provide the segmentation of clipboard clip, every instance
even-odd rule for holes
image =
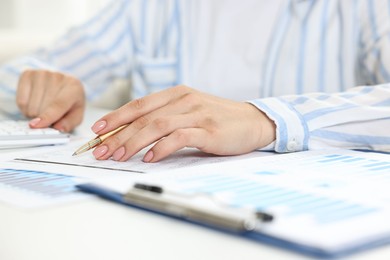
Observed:
[[[270,214],[265,212],[232,207],[215,203],[208,203],[208,207],[201,203],[195,203],[185,194],[175,193],[164,190],[163,187],[145,184],[137,183],[127,192],[123,195],[123,199],[128,203],[139,207],[159,212],[160,213],[184,219],[214,227],[236,232],[245,232],[252,231],[261,223],[273,221],[274,217]]]

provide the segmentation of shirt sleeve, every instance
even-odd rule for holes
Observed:
[[[390,15],[388,11],[389,5],[388,1],[381,0],[375,1],[366,0],[360,2],[358,15],[359,19],[357,45],[357,61],[356,78],[366,86],[354,87],[344,92],[330,94],[322,93],[315,93],[303,95],[295,95],[261,99],[251,101],[251,103],[267,114],[277,125],[276,141],[269,147],[278,152],[290,152],[314,149],[331,148],[331,147],[380,151],[390,152],[390,91],[390,43]]]
[[[250,102],[264,112],[276,123],[276,140],[271,148],[278,152],[293,152],[311,149],[336,148],[359,149],[381,151],[390,151],[390,137],[389,133],[390,125],[390,84],[356,87],[345,92],[331,94],[315,93],[304,95],[295,95],[254,100]]]
[[[60,71],[71,75],[81,80],[85,87],[88,100],[92,99],[104,91],[114,79],[127,78],[132,68],[132,57],[134,53],[134,46],[130,16],[130,1],[122,0],[120,1],[113,1],[103,10],[83,25],[73,28],[65,35],[49,47],[11,61],[5,64],[0,67],[0,97],[14,96],[20,74],[27,69],[45,69],[53,71]]]

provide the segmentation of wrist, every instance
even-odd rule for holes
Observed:
[[[274,121],[270,118],[262,111],[253,105],[249,103],[250,106],[253,111],[253,116],[254,114],[253,121],[254,125],[253,126],[254,132],[256,136],[256,149],[262,148],[266,146],[275,141],[276,137],[276,125]]]

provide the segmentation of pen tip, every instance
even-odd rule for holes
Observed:
[[[75,152],[71,155],[74,156],[78,154]]]

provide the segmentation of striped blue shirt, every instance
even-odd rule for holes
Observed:
[[[179,84],[184,84],[208,93],[240,101],[247,100],[267,114],[277,125],[276,141],[266,148],[281,152],[287,152],[334,147],[390,151],[390,85],[385,83],[390,82],[390,0],[243,0],[238,2],[233,0],[116,0],[83,25],[73,28],[52,46],[12,61],[2,66],[0,70],[0,88],[2,96],[14,96],[19,74],[26,69],[46,69],[68,73],[83,81],[89,101],[99,97],[118,79],[130,82],[131,92],[129,99],[136,98]]]

